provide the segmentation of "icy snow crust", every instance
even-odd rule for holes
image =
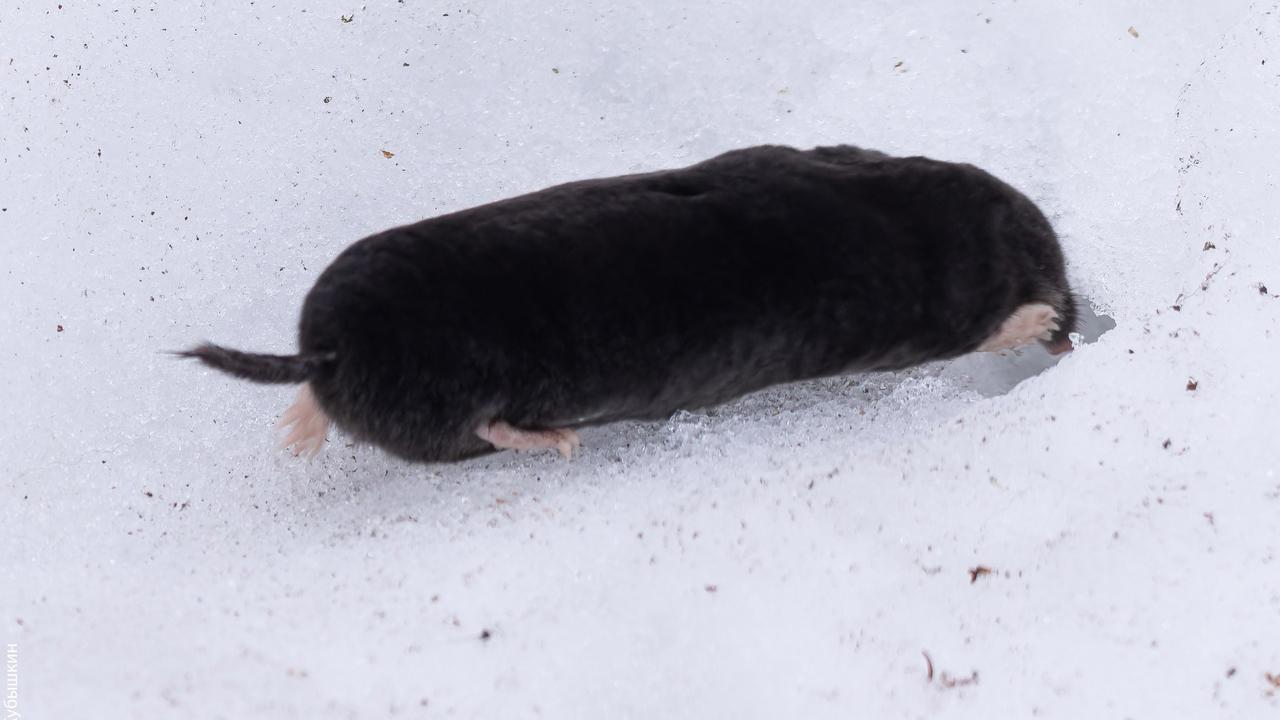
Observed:
[[[0,7],[0,508],[0,643],[17,643],[19,708],[25,716],[343,718],[474,717],[1262,718],[1280,705],[1280,568],[1280,468],[1276,441],[1280,351],[1279,14],[1274,2],[900,3],[426,3],[37,3],[15,0]],[[311,464],[274,449],[271,429],[293,389],[243,384],[159,354],[206,338],[255,351],[291,352],[297,308],[318,273],[344,246],[373,231],[565,180],[683,165],[731,148],[767,142],[810,146],[843,142],[982,165],[1038,200],[1062,233],[1074,284],[1116,327],[1047,370],[992,356],[901,373],[850,377],[771,390],[710,412],[585,431],[582,457],[500,454],[458,466],[409,466],[339,437]]]

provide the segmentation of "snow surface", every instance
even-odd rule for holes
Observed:
[[[1279,713],[1280,577],[1279,373],[1280,343],[1280,12],[1274,2],[707,2],[309,2],[7,2],[0,9],[0,482],[0,643],[17,643],[17,708],[25,717],[474,717],[1263,718]],[[274,449],[271,427],[293,390],[240,383],[160,354],[206,338],[257,351],[291,352],[298,305],[319,271],[348,243],[383,228],[566,180],[683,165],[728,149],[762,142],[857,145],[981,164],[1041,202],[1062,235],[1075,285],[1116,327],[1052,367],[1036,358],[973,358],[903,373],[848,377],[768,391],[715,411],[585,431],[582,457],[500,454],[457,466],[410,466],[338,438],[311,464]]]

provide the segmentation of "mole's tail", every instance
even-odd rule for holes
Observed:
[[[329,352],[287,356],[249,353],[233,350],[209,343],[205,343],[193,349],[175,353],[182,357],[196,358],[209,366],[235,376],[258,383],[301,383],[307,381],[319,368],[335,359],[335,353]]]

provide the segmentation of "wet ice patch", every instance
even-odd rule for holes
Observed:
[[[940,371],[940,376],[957,379],[966,387],[984,396],[990,397],[1005,394],[1026,379],[1038,375],[1072,354],[1051,355],[1040,343],[1034,343],[1021,348],[993,353],[973,353],[945,364]],[[1117,325],[1110,316],[1097,313],[1089,303],[1083,299],[1079,304],[1079,331],[1072,336],[1073,345],[1092,343]]]

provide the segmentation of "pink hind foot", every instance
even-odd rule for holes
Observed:
[[[1051,306],[1041,303],[1034,303],[1021,306],[1008,318],[1003,322],[997,332],[982,343],[976,350],[983,352],[992,352],[1019,347],[1037,340],[1049,342],[1053,333],[1060,329],[1057,313]],[[1063,351],[1055,346],[1052,350]]]
[[[571,458],[573,451],[579,447],[580,441],[576,432],[572,429],[526,430],[518,429],[503,421],[496,420],[491,422],[481,424],[476,431],[477,436],[499,449],[515,449],[519,450],[538,449],[555,449],[566,459]]]
[[[277,425],[278,430],[293,425],[287,436],[280,445],[285,448],[292,447],[294,456],[304,454],[308,457],[314,457],[322,448],[326,440],[329,420],[315,399],[308,384],[304,384],[300,389],[294,403],[281,418]]]

